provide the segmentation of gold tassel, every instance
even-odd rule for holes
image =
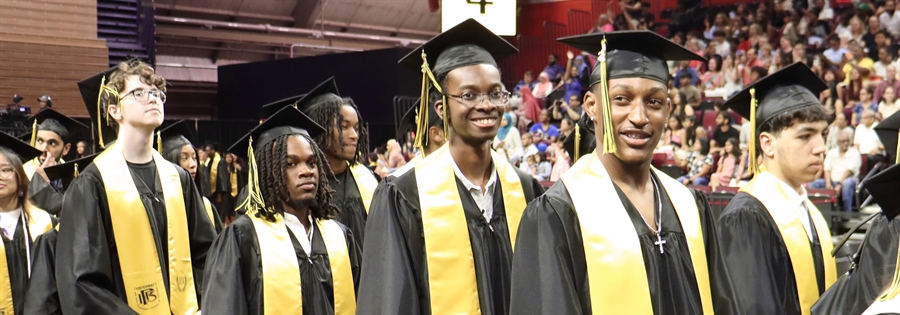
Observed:
[[[266,206],[259,187],[258,168],[253,148],[253,140],[252,136],[249,140],[248,153],[248,194],[247,198],[242,201],[238,208],[243,208],[248,215],[254,212],[258,212],[259,209],[265,209]]]
[[[446,122],[447,116],[447,100],[440,85],[438,83],[428,63],[424,49],[421,54],[423,62],[421,69],[423,74],[422,79],[422,88],[420,102],[416,117],[417,121],[416,136],[414,144],[424,154],[428,138],[427,131],[429,128],[428,123],[430,120],[428,106],[430,106],[430,96],[429,81],[434,86],[437,91],[442,94],[444,124],[443,128],[445,139],[449,136],[449,127]]]
[[[598,56],[598,61],[600,64],[601,71],[600,86],[600,100],[602,111],[602,120],[604,134],[603,139],[603,154],[614,153],[618,150],[615,141],[614,128],[611,115],[611,109],[607,79],[607,64],[606,47],[607,41],[604,35],[601,41],[601,50]]]
[[[756,116],[756,108],[758,105],[758,101],[755,96],[755,88],[751,88],[749,92],[751,97],[750,104],[750,130],[749,132],[750,136],[748,140],[749,168],[751,174],[760,174],[760,168],[757,159],[757,154],[756,149],[758,138],[756,131],[757,127]]]
[[[157,144],[157,151],[161,154],[163,149],[162,146],[162,140],[160,131],[158,131],[156,132]]]
[[[38,124],[36,118],[34,122],[33,121],[33,125],[32,132],[30,142],[31,146],[34,147],[36,143],[36,136],[38,129]]]
[[[886,301],[891,300],[897,297],[900,293],[900,249],[898,252],[897,263],[895,267],[895,271],[890,285],[884,294],[879,297],[879,301]]]
[[[77,177],[79,175],[78,164],[79,163],[74,163],[74,166],[73,177]]]
[[[575,125],[574,133],[575,139],[575,144],[574,151],[575,155],[573,158],[573,165],[579,159],[580,153],[580,144],[581,138],[580,131],[580,127],[577,122]]]
[[[101,148],[105,149],[105,144],[103,139],[102,128],[101,122],[102,124],[102,115],[101,100],[103,93],[105,89],[105,82],[106,78],[104,75],[101,80],[101,84],[98,92],[97,103],[97,128],[99,144]]]

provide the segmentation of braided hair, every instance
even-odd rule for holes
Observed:
[[[353,158],[350,162],[350,166],[354,166],[360,163],[364,164],[368,154],[368,133],[367,126],[363,119],[357,106],[351,98],[347,97],[340,100],[336,99],[323,102],[317,104],[308,109],[306,114],[314,121],[325,129],[326,132],[316,137],[316,142],[318,146],[326,150],[332,148],[336,145],[340,146],[340,143],[334,143],[334,132],[337,132],[338,139],[342,139],[342,129],[340,125],[344,118],[340,112],[341,106],[346,105],[352,107],[356,112],[359,125],[357,148]]]
[[[256,217],[263,217],[271,222],[275,222],[274,214],[284,214],[283,204],[291,201],[288,189],[287,168],[287,139],[292,136],[300,136],[310,144],[316,156],[316,164],[318,171],[318,179],[315,203],[311,205],[309,211],[314,219],[330,219],[340,210],[330,202],[334,191],[329,187],[328,176],[334,176],[323,153],[316,144],[308,135],[300,135],[283,135],[277,138],[264,148],[256,151],[255,156],[258,165],[259,189],[267,208],[256,211]]]

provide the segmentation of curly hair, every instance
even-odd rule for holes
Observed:
[[[306,114],[314,121],[325,129],[326,132],[316,137],[316,141],[317,145],[325,150],[331,149],[335,145],[340,145],[334,143],[334,133],[337,132],[338,139],[342,138],[342,129],[339,124],[345,119],[340,112],[341,107],[345,105],[352,107],[356,112],[359,125],[357,148],[353,158],[350,162],[350,166],[354,166],[360,163],[364,164],[368,155],[368,129],[356,104],[350,97],[340,99],[336,98],[316,104],[308,109]]]
[[[108,119],[108,106],[118,105],[121,99],[121,93],[124,91],[127,78],[133,75],[138,75],[143,83],[154,86],[165,93],[166,80],[156,74],[154,68],[147,64],[136,59],[120,63],[117,67],[117,70],[112,73],[105,83],[107,87],[114,89],[119,95],[108,93],[101,93],[100,98],[101,108],[103,117],[107,118],[108,124],[115,129],[118,130],[118,124],[112,119]]]
[[[256,211],[256,217],[263,217],[271,222],[275,222],[274,214],[284,214],[283,204],[291,201],[288,189],[287,166],[287,139],[292,136],[300,136],[310,144],[316,156],[316,164],[318,171],[318,180],[315,204],[310,207],[310,214],[316,219],[330,219],[341,210],[332,204],[332,196],[334,191],[329,186],[328,177],[334,176],[324,155],[313,139],[306,135],[284,135],[277,138],[269,145],[265,149],[257,150],[255,156],[258,165],[259,189],[267,208]]]

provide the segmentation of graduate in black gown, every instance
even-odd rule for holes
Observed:
[[[116,143],[109,146],[71,183],[64,198],[56,249],[56,273],[61,307],[66,313],[119,314],[139,311],[154,313],[190,313],[199,310],[199,287],[208,249],[216,234],[199,194],[189,175],[181,168],[165,160],[152,147],[154,129],[162,123],[164,116],[165,80],[155,74],[151,67],[139,61],[128,61],[83,81],[79,85],[94,88],[93,93],[82,91],[93,120],[111,124],[118,129]]]
[[[591,85],[583,103],[590,122],[585,131],[600,139],[597,150],[584,156],[547,191],[528,206],[520,224],[513,260],[511,314],[548,313],[571,314],[668,314],[735,313],[739,310],[733,302],[732,285],[724,271],[712,218],[705,195],[689,189],[651,166],[653,151],[663,134],[671,105],[666,86],[669,71],[665,60],[703,60],[703,58],[654,33],[646,31],[627,31],[566,37],[558,40],[579,49],[600,54],[591,77]]]
[[[32,270],[26,295],[26,301],[23,314],[63,314],[60,306],[57,283],[55,274],[56,248],[58,232],[55,228],[35,238],[32,253]],[[99,153],[49,167],[45,169],[46,174],[51,181],[61,181],[64,189],[68,188],[70,184],[79,173],[84,171],[87,167]]]
[[[29,190],[29,195],[36,206],[54,215],[58,215],[61,208],[64,191],[62,183],[57,180],[52,182],[46,175],[43,169],[66,162],[61,158],[72,148],[72,134],[88,127],[62,114],[51,109],[45,109],[31,118],[33,129],[30,135],[31,145],[42,151],[42,155],[25,163],[24,167],[30,181]]]
[[[312,139],[325,131],[293,107],[285,107],[252,131],[229,149],[230,153],[247,154],[250,167],[249,198],[243,201],[247,210],[246,215],[241,215],[220,234],[210,250],[205,272],[202,311],[211,314],[354,314],[359,267],[359,248],[347,227],[331,219],[338,209],[330,203],[332,194],[327,185],[326,177],[330,171],[324,155]],[[248,151],[251,142],[252,150]]]
[[[449,138],[446,144],[394,180],[382,182],[376,192],[367,226],[358,306],[362,312],[384,314],[429,314],[460,313],[507,314],[509,310],[510,267],[516,228],[527,203],[543,191],[538,182],[508,163],[507,159],[490,150],[490,142],[498,131],[503,108],[508,102],[508,92],[504,91],[496,61],[516,53],[516,48],[471,18],[435,37],[400,61],[425,66],[424,71],[435,74],[423,88],[425,101],[431,93],[444,94],[433,106],[444,122],[445,133]],[[427,102],[421,102],[417,132],[427,130]],[[427,57],[423,65],[423,50]]]
[[[221,152],[220,148],[217,144],[209,143],[204,148],[208,157],[206,163],[202,166],[205,180],[204,182],[205,186],[209,187],[209,196],[207,197],[213,204],[218,212],[222,221],[227,224],[233,220],[235,215],[235,203],[231,194],[230,175],[226,161],[225,155]]]
[[[56,221],[48,213],[33,206],[27,194],[28,183],[22,160],[30,160],[40,156],[42,152],[7,134],[0,132],[0,231],[0,270],[0,314],[23,314],[26,292],[32,266],[31,253],[34,249],[34,239],[52,228]]]
[[[752,84],[728,100],[725,105],[744,117],[751,119],[751,137],[748,142],[751,170],[755,174],[752,180],[740,189],[724,210],[717,222],[717,228],[730,275],[735,282],[736,296],[743,310],[751,314],[807,314],[821,293],[833,283],[837,276],[835,261],[830,253],[833,245],[827,223],[817,208],[810,202],[802,185],[813,181],[821,168],[826,150],[822,134],[827,126],[827,116],[816,95],[827,87],[808,67],[801,63],[794,63]]]
[[[434,104],[441,99],[441,95],[433,92],[430,96],[430,102],[427,107],[428,115],[427,129],[422,132],[417,132],[417,117],[418,107],[414,106],[409,109],[403,116],[397,128],[397,139],[403,139],[408,132],[416,132],[414,142],[421,142],[416,146],[421,148],[414,157],[407,162],[404,166],[398,168],[389,174],[386,180],[392,180],[410,170],[422,160],[433,152],[440,148],[445,143],[446,139],[444,132],[443,122],[434,110]],[[421,102],[420,98],[417,103]]]
[[[182,120],[163,128],[158,131],[156,136],[162,138],[155,143],[162,146],[156,149],[166,160],[183,168],[188,173],[195,184],[202,182],[203,178],[198,176],[198,162],[195,148],[189,139],[193,133],[186,121]],[[215,207],[206,197],[200,197],[203,198],[204,209],[218,234],[223,228],[220,216]],[[238,190],[231,190],[236,193]]]
[[[890,302],[899,303],[900,282],[896,282],[900,277],[900,252],[900,199],[897,194],[900,183],[900,156],[898,149],[898,130],[900,130],[900,113],[896,113],[877,124],[876,131],[884,146],[887,154],[894,157],[895,164],[887,169],[863,182],[864,187],[882,210],[869,220],[863,221],[860,225],[870,222],[865,237],[855,255],[851,256],[853,260],[849,271],[840,277],[820,298],[812,308],[812,314],[862,314],[871,307],[874,313],[876,305]],[[893,310],[900,313],[900,304],[895,304]]]
[[[335,219],[351,229],[358,244],[363,244],[366,220],[373,195],[378,182],[374,174],[365,166],[368,153],[368,133],[366,125],[356,105],[351,98],[341,98],[333,77],[321,83],[297,101],[296,107],[326,129],[325,133],[317,136],[315,140],[324,153],[334,174],[328,178],[330,187],[334,192],[334,204],[340,209]]]

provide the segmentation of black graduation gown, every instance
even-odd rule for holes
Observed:
[[[210,172],[209,167],[207,164],[212,162],[207,162],[205,163],[199,163],[198,168],[198,175],[202,180],[198,185],[198,189],[202,197],[210,198],[212,194],[210,184]]]
[[[23,314],[63,314],[60,306],[55,273],[55,267],[56,247],[58,232],[54,229],[51,230],[37,237],[32,248],[33,255],[31,276],[27,290]]]
[[[203,293],[204,298],[201,308],[204,314],[233,314],[237,315],[264,314],[262,265],[258,238],[252,221],[245,214],[240,216],[222,232],[211,247],[204,276]],[[303,314],[333,314],[334,300],[330,262],[320,230],[315,225],[310,256],[308,256],[292,232],[288,229],[299,265],[301,279]],[[352,232],[339,223],[347,243],[354,285],[358,287],[360,251],[352,236]]]
[[[729,203],[716,224],[722,250],[732,278],[735,284],[735,297],[742,309],[752,314],[801,314],[796,282],[790,257],[778,226],[765,207],[757,198],[745,192],[739,192]],[[814,225],[812,224],[814,238],[811,248],[820,295],[824,290],[824,262]]]
[[[10,284],[12,291],[13,307],[15,314],[21,314],[25,303],[26,290],[29,279],[27,261],[29,258],[26,250],[26,246],[33,246],[31,238],[26,236],[21,218],[13,235],[13,240],[8,239],[3,233],[0,233],[0,237],[4,243],[5,252],[7,263],[7,267],[9,274]]]
[[[362,313],[383,314],[431,314],[427,264],[415,168],[391,181],[383,181],[375,191],[366,227],[367,232],[362,259],[367,262],[363,267],[358,297],[358,308]],[[476,278],[482,314],[509,314],[510,271],[512,256],[509,235],[507,221],[500,181],[496,182],[493,197],[493,215],[490,223],[486,222],[479,208],[463,184],[457,178],[456,183],[465,213],[474,258]],[[543,192],[541,185],[529,175],[516,169],[526,197],[526,201],[530,201]]]
[[[218,165],[212,165],[212,159],[210,159],[210,168],[214,167],[218,167],[216,186],[216,192],[212,194],[209,200],[215,205],[220,217],[225,218],[229,216],[234,216],[234,210],[235,206],[230,195],[231,190],[230,175],[224,156],[222,156]],[[209,176],[211,176],[211,172],[210,170]],[[209,181],[211,185],[211,179]]]
[[[63,212],[57,245],[57,257],[56,274],[59,287],[64,288],[59,294],[61,307],[66,313],[83,314],[120,314],[133,313],[127,302],[127,297],[133,293],[125,291],[119,263],[119,258],[110,219],[110,211],[101,175],[95,164],[91,164],[70,185],[63,203]],[[181,183],[187,217],[187,225],[196,291],[199,295],[207,252],[216,235],[205,209],[201,198],[189,175],[182,168],[177,168]],[[168,292],[169,286],[168,268],[167,221],[164,203],[156,202],[146,187],[140,184],[140,180],[133,172],[132,176],[147,214],[154,236],[163,276],[164,286]],[[162,187],[157,174],[155,186],[160,192]],[[155,163],[170,163],[163,160],[156,160]]]
[[[48,183],[39,174],[35,173],[30,181],[29,186],[28,193],[33,203],[39,208],[44,210],[51,215],[58,215],[61,209],[64,190],[62,190],[62,183],[59,179],[59,189]]]
[[[329,185],[331,189],[335,191],[331,202],[341,210],[336,216],[335,220],[347,226],[353,233],[357,244],[363,244],[367,212],[353,175],[348,167],[344,173],[337,174],[333,177],[329,177]]]
[[[882,213],[873,219],[862,244],[856,255],[858,260],[850,271],[838,278],[836,282],[824,293],[812,308],[812,314],[861,314],[877,299],[890,284],[896,267],[897,260],[898,242],[900,242],[900,216],[889,221]]]
[[[565,184],[561,181],[556,183],[542,196],[529,204],[520,224],[513,263],[512,306],[511,314],[547,313],[570,314],[591,314],[590,286],[579,219]],[[660,255],[656,235],[651,232],[637,210],[620,189],[613,185],[637,232],[640,242],[654,314],[702,314],[702,305],[687,241],[677,214],[666,192],[662,191],[662,235],[665,240],[665,254]],[[692,190],[699,210],[709,271],[712,297],[716,313],[725,314],[736,314],[738,310],[732,299],[732,282],[728,280],[718,247],[714,224],[705,195]],[[535,276],[552,274],[553,277]],[[610,283],[592,285],[618,285]]]

